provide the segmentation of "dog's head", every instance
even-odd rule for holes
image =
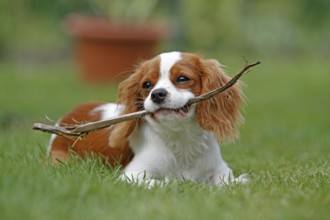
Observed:
[[[205,130],[213,132],[219,140],[227,140],[237,136],[236,128],[242,118],[240,111],[240,107],[243,97],[240,85],[237,83],[233,86],[222,93],[208,100],[192,105],[186,105],[191,98],[198,96],[214,89],[225,85],[230,79],[224,72],[219,63],[215,60],[205,60],[197,55],[193,54],[177,52],[171,52],[162,54],[152,59],[141,63],[133,74],[119,86],[119,103],[125,106],[123,114],[134,112],[145,109],[151,113],[147,120],[152,120],[156,123],[165,123],[169,121],[175,121],[183,124],[185,120],[194,119],[198,120],[200,127]],[[144,123],[142,119],[133,121],[128,121],[115,125],[111,137],[111,146],[119,146],[123,138],[128,138],[134,129]]]

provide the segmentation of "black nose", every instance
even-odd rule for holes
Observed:
[[[160,103],[164,102],[165,99],[168,93],[165,89],[157,89],[153,91],[152,91],[151,95],[151,99],[154,103],[158,104],[162,104]]]

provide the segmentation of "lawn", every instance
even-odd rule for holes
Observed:
[[[46,117],[55,120],[77,103],[92,100],[114,101],[116,97],[116,84],[104,85],[87,85],[74,74],[76,71],[69,62],[54,65],[18,66],[11,63],[1,63],[0,68],[0,219],[183,219],[329,219],[330,213],[330,71],[328,60],[299,58],[288,60],[265,60],[243,79],[247,98],[247,103],[244,109],[246,120],[241,129],[241,138],[234,143],[226,144],[221,147],[224,158],[236,174],[249,173],[251,181],[246,185],[234,185],[221,188],[213,188],[189,182],[180,184],[173,183],[166,187],[148,190],[116,181],[117,171],[106,168],[97,159],[81,160],[76,158],[71,162],[55,168],[47,164],[46,155],[46,146],[50,135],[31,130],[32,123],[37,122],[51,123]],[[232,75],[242,68],[243,60],[224,57],[221,61],[228,66],[228,72]]]

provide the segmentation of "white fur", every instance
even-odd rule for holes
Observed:
[[[215,185],[224,185],[236,181],[241,181],[241,179],[235,179],[231,170],[223,160],[220,153],[219,147],[213,134],[203,130],[194,118],[184,123],[173,121],[169,123],[147,123],[140,129],[136,130],[129,140],[135,154],[134,158],[125,169],[124,179],[127,178],[130,182],[134,182],[152,184],[156,184],[155,180],[160,181],[164,179],[175,179],[183,181],[188,180]]]
[[[193,105],[188,113],[183,115],[167,112],[155,113],[156,120],[148,115],[143,125],[135,130],[129,139],[130,145],[133,150],[135,155],[133,159],[125,168],[123,176],[121,178],[130,182],[134,182],[146,184],[152,186],[163,180],[173,179],[182,181],[188,180],[215,185],[222,185],[234,182],[241,182],[243,183],[247,181],[245,173],[238,178],[234,178],[232,171],[223,160],[221,156],[219,146],[213,133],[203,130],[200,126],[195,116],[195,105]],[[144,103],[145,109],[153,113],[160,109],[165,108],[175,109],[183,107],[194,94],[188,90],[177,89],[170,80],[170,71],[173,65],[182,58],[179,52],[160,54],[160,77],[150,94],[155,89],[163,88],[167,90],[168,94],[163,104],[159,104],[153,103],[149,94]]]
[[[181,54],[180,52],[169,52],[167,53],[163,53],[159,55],[160,57],[160,73],[165,76],[169,76],[170,69],[171,69],[174,64],[178,61],[182,59]]]
[[[109,104],[102,105],[94,109],[93,112],[101,112],[101,120],[102,120],[117,116],[119,115],[123,108],[123,107],[124,106],[113,103],[107,103]]]
[[[57,136],[56,134],[51,134],[50,140],[47,147],[47,155],[50,155],[51,151],[51,146],[52,148],[53,143]],[[55,126],[58,126],[58,123],[56,123]]]

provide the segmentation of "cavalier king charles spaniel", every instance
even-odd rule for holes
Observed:
[[[150,114],[137,120],[127,121],[88,134],[85,138],[73,140],[60,136],[52,135],[49,146],[50,159],[55,163],[68,159],[71,151],[82,157],[91,153],[100,154],[105,162],[111,165],[120,165],[124,168],[121,179],[150,186],[168,180],[191,181],[219,186],[237,182],[243,183],[247,182],[247,175],[243,174],[235,179],[232,171],[222,158],[219,147],[218,142],[232,139],[237,137],[237,127],[242,121],[240,110],[243,99],[243,95],[240,85],[236,84],[222,93],[208,100],[195,104],[187,105],[189,100],[216,88],[224,86],[230,79],[223,71],[220,64],[215,60],[206,60],[194,54],[178,52],[171,52],[161,54],[152,59],[142,62],[135,70],[133,74],[119,85],[118,104],[94,102],[79,105],[61,119],[57,124],[62,126],[95,121],[146,109]]]

